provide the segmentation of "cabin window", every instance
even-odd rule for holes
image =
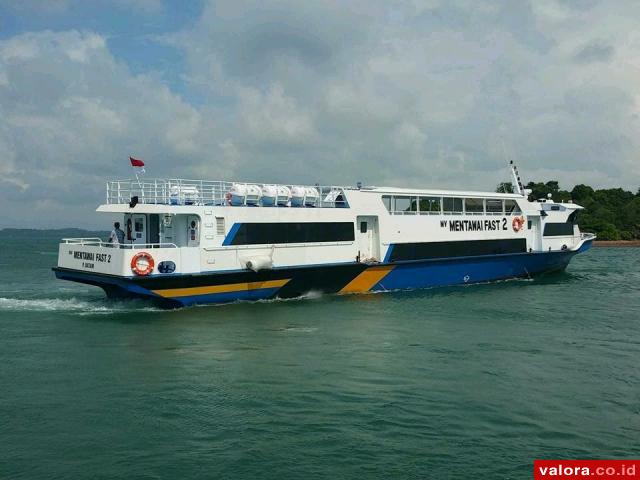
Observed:
[[[362,221],[360,224],[360,233],[367,233],[367,223],[366,221]]]
[[[513,200],[507,199],[509,200],[505,200],[505,211],[507,215],[513,215],[521,213],[521,212],[520,208],[515,200]]]
[[[160,215],[156,214],[149,214],[149,243],[154,244],[160,244]]]
[[[484,199],[470,198],[465,198],[465,209],[466,213],[471,214],[480,214],[484,213]]]
[[[463,212],[463,199],[461,198],[443,197],[443,211],[446,213],[452,213],[459,214]]]
[[[419,197],[419,210],[421,214],[439,214],[441,211],[441,198],[437,197]]]
[[[383,203],[387,211],[391,212],[391,207],[392,197],[388,195],[383,195],[382,198]]]
[[[394,201],[394,205],[393,210],[394,212],[398,212],[409,211],[410,207],[410,198],[412,197],[405,196],[407,197],[401,196],[395,196],[393,197]]]
[[[225,218],[223,217],[216,217],[216,234],[220,236],[224,236],[225,232]]]
[[[394,206],[393,211],[396,213],[406,213],[410,214],[413,212],[417,211],[417,198],[408,196],[394,196]]]
[[[503,202],[502,200],[492,199],[486,199],[486,211],[489,215],[489,213],[494,214],[502,214],[503,212]]]
[[[226,237],[223,245],[277,244],[300,243],[354,241],[354,222],[312,222],[290,223],[278,222],[280,223],[242,223],[237,227],[235,235],[231,233]]]
[[[543,235],[546,237],[553,236],[572,236],[574,233],[574,227],[573,223],[568,222],[564,223],[545,223]]]
[[[137,232],[143,232],[144,228],[144,221],[142,217],[134,217],[134,231]]]

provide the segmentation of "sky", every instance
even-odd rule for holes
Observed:
[[[131,177],[128,155],[145,160],[148,178],[174,177],[285,183],[355,184],[490,190],[509,178],[507,160],[515,159],[524,181],[558,180],[565,189],[582,182],[597,187],[623,187],[637,192],[640,179],[640,2],[619,0],[546,0],[524,1],[441,0],[281,0],[170,1],[166,0],[0,0],[0,228],[98,227],[104,220],[93,210],[104,200],[106,180]]]

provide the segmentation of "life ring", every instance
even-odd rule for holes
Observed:
[[[514,217],[512,221],[512,227],[515,232],[516,232],[520,231],[523,227],[525,221],[524,217],[520,216],[522,217]]]
[[[136,275],[143,276],[149,275],[153,271],[155,263],[153,257],[149,253],[145,252],[139,252],[132,257],[131,262],[131,269]]]

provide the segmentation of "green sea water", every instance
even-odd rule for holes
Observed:
[[[99,289],[55,280],[50,268],[56,261],[58,233],[0,233],[0,478],[15,479],[64,478],[76,479],[312,478],[436,478],[531,479],[533,458],[640,458],[640,249],[597,248],[574,258],[566,272],[537,279],[440,289],[355,296],[323,296],[294,300],[210,306],[163,312],[145,303],[108,301]]]

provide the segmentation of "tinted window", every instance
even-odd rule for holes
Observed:
[[[400,212],[407,210],[410,208],[410,197],[404,197],[394,196],[393,199],[394,202],[393,211]]]
[[[393,210],[396,212],[410,211],[411,207],[411,197],[407,196],[394,196],[394,206]]]
[[[576,210],[569,215],[567,222],[570,222],[576,224],[577,222],[577,217],[578,211]]]
[[[514,200],[505,200],[505,211],[507,215],[513,214],[517,214],[521,213],[521,211],[516,201]]]
[[[441,210],[441,199],[438,197],[419,197],[419,208],[421,212],[434,212],[439,213]]]
[[[467,198],[465,201],[465,208],[467,213],[484,213],[484,203],[483,199],[479,199]]]
[[[364,221],[360,223],[360,232],[362,233],[366,233],[367,231],[367,223],[368,222]]]
[[[306,222],[304,223],[242,223],[238,229],[236,235],[231,239],[225,240],[224,244],[229,245],[261,244],[305,243],[343,241],[354,241],[354,224],[350,222]]]
[[[486,199],[486,212],[489,213],[502,213],[503,211],[503,204],[502,200],[492,199]]]
[[[566,223],[546,223],[544,229],[543,236],[569,236],[573,235],[573,223],[568,222]]]
[[[458,198],[444,197],[443,200],[443,212],[463,212],[463,205],[462,198]]]
[[[387,210],[387,211],[391,211],[391,203],[392,197],[387,195],[385,195],[381,197],[384,205]]]

